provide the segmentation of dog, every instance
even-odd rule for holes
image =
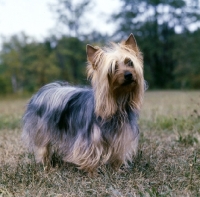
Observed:
[[[137,122],[145,90],[145,81],[143,75],[143,57],[132,33],[127,40],[117,43],[112,43],[108,46],[103,48],[87,45],[86,50],[88,63],[87,64],[87,74],[88,78],[91,82],[92,88],[75,87],[65,82],[56,82],[45,85],[32,97],[27,106],[26,112],[23,117],[23,125],[22,140],[34,154],[37,162],[42,162],[46,167],[50,162],[54,151],[61,157],[64,162],[75,164],[80,169],[92,174],[102,165],[109,164],[115,169],[119,169],[123,165],[127,166],[133,160],[133,156],[136,155],[137,151],[139,136],[139,130]]]

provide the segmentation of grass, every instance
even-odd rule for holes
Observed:
[[[48,172],[44,172],[43,167],[35,163],[34,156],[26,151],[23,147],[20,140],[21,129],[20,127],[21,117],[25,109],[27,99],[1,99],[0,104],[0,197],[9,196],[50,196],[54,197],[75,196],[85,197],[89,196],[116,197],[131,197],[139,196],[143,197],[192,196],[200,197],[200,92],[164,91],[146,92],[144,105],[139,120],[141,135],[138,154],[133,163],[129,169],[121,169],[119,173],[114,171],[108,166],[101,167],[99,175],[93,178],[91,178],[81,171],[77,170],[75,166],[68,164],[62,164],[53,168]]]

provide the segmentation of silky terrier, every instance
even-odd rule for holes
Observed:
[[[143,75],[143,58],[132,33],[125,42],[117,43],[111,43],[109,47],[102,48],[89,45],[86,46],[88,64],[87,65],[87,72],[88,78],[91,82],[92,88],[75,87],[63,82],[56,82],[48,84],[43,87],[32,97],[27,106],[27,109],[23,117],[23,127],[22,140],[34,153],[37,162],[42,162],[46,167],[51,161],[52,156],[55,152],[61,157],[64,162],[73,163],[79,168],[87,172],[92,173],[96,171],[98,167],[104,164],[109,164],[117,170],[121,165],[128,165],[132,160],[137,151],[139,136],[139,130],[137,122],[140,109],[142,104],[145,87],[145,81]]]

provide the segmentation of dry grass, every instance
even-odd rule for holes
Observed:
[[[130,169],[123,169],[119,172],[115,172],[108,166],[102,167],[98,176],[94,178],[89,177],[81,171],[77,170],[74,165],[62,164],[53,168],[47,173],[44,172],[42,166],[35,163],[33,155],[28,153],[22,146],[20,140],[21,129],[20,126],[21,116],[25,108],[26,99],[4,100],[0,99],[0,196],[54,196],[58,197],[65,196],[115,196],[117,197],[122,196],[126,197],[137,196],[193,196],[200,196],[200,96],[200,92],[190,92],[167,91],[163,92],[147,92],[143,109],[140,119],[141,137],[138,155],[135,161],[130,167]]]

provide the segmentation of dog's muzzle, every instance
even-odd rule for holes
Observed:
[[[131,72],[127,71],[125,71],[124,76],[124,83],[122,84],[123,86],[128,85],[132,83],[133,83],[137,82],[135,81],[133,76]]]

